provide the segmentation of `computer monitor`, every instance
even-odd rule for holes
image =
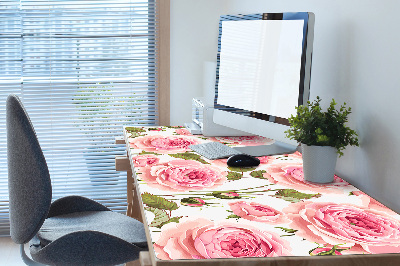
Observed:
[[[270,13],[246,15],[231,15],[221,16],[217,61],[215,94],[213,119],[214,123],[272,139],[276,142],[271,145],[256,146],[235,148],[247,154],[257,156],[292,153],[297,150],[297,141],[289,140],[284,132],[289,128],[288,118],[296,112],[295,106],[306,104],[309,99],[314,23],[314,14],[309,12],[289,13]]]

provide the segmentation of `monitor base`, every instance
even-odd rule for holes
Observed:
[[[277,141],[275,143],[268,145],[251,146],[237,147],[232,147],[236,150],[249,155],[257,157],[264,156],[287,154],[293,153],[297,151],[297,146],[292,145]]]

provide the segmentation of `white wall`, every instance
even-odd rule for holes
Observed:
[[[400,29],[400,17],[397,12],[400,8],[400,1],[392,0],[338,0],[334,1],[308,0],[282,0],[278,1],[268,0],[200,0],[172,0],[171,7],[172,20],[171,27],[171,120],[173,124],[182,124],[190,119],[190,98],[203,94],[202,77],[203,61],[215,60],[217,48],[218,18],[219,14],[255,13],[293,11],[310,11],[315,13],[316,20],[311,88],[311,99],[318,95],[325,100],[325,106],[334,97],[339,103],[346,102],[354,111],[350,116],[350,126],[358,131],[361,143],[359,148],[347,148],[343,157],[338,160],[337,173],[351,182],[356,186],[396,211],[400,213],[400,120],[398,116],[400,112],[400,66]],[[181,96],[182,105],[176,96]]]
[[[220,15],[224,14],[224,8],[225,0],[171,0],[171,67],[171,79],[170,83],[171,105],[171,125],[183,125],[183,123],[191,121],[191,98],[204,96],[203,87],[204,66],[205,62],[216,61],[218,40],[218,27]]]

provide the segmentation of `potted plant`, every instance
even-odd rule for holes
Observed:
[[[303,158],[303,167],[304,179],[307,181],[321,183],[328,183],[333,181],[337,157],[343,156],[343,151],[348,145],[359,146],[357,135],[355,131],[345,125],[348,120],[348,116],[351,112],[351,108],[346,106],[346,102],[341,106],[339,110],[335,109],[336,103],[333,98],[326,112],[322,111],[320,104],[321,100],[318,96],[314,102],[308,102],[308,106],[302,106],[296,107],[297,112],[296,116],[292,115],[289,119],[290,129],[285,132],[287,137],[295,140],[301,143]]]

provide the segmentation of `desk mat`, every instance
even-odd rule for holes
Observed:
[[[329,184],[317,184],[303,181],[302,158],[299,152],[287,155],[258,157],[262,163],[257,167],[249,168],[228,167],[225,159],[209,160],[190,150],[189,145],[212,141],[216,141],[232,146],[269,144],[271,140],[257,136],[237,137],[205,137],[201,135],[192,135],[183,127],[124,127],[125,133],[145,212],[145,219],[149,227],[154,250],[159,260],[258,257],[297,256],[400,253],[400,216],[336,175],[333,182]]]

